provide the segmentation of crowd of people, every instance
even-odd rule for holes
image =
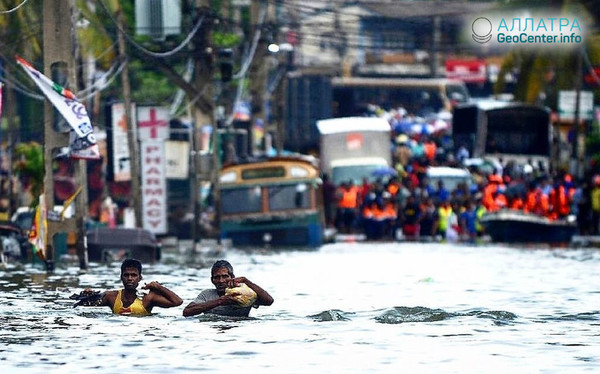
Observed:
[[[504,162],[500,160],[490,168],[464,164],[471,157],[465,145],[454,146],[447,129],[432,133],[415,133],[393,132],[391,146],[396,174],[380,179],[364,178],[361,183],[348,179],[335,187],[324,175],[324,196],[327,226],[336,228],[339,233],[362,233],[370,240],[390,239],[419,240],[475,241],[486,234],[479,220],[487,212],[510,209],[543,216],[551,220],[562,219],[572,216],[577,218],[578,233],[582,235],[598,235],[600,220],[600,175],[592,174],[585,179],[577,181],[564,170],[551,171],[543,162],[524,161],[520,164],[513,160]],[[472,176],[472,184],[461,183],[449,191],[442,181],[433,184],[426,176],[427,167],[438,165],[469,168]]]

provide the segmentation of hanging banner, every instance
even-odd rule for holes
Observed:
[[[17,56],[16,60],[23,68],[27,74],[36,84],[52,104],[62,115],[75,133],[70,142],[71,157],[75,158],[92,159],[100,159],[100,154],[96,139],[85,106],[78,101],[71,91],[57,84],[34,68],[25,60]]]
[[[44,261],[46,258],[47,228],[47,211],[45,201],[44,194],[39,195],[39,202],[35,212],[31,230],[29,232],[28,240],[32,246],[32,250],[40,260]]]
[[[131,158],[129,150],[129,130],[125,114],[125,108],[123,103],[114,103],[111,107],[112,153],[112,158],[114,181],[118,182],[131,181]],[[132,116],[131,123],[136,123],[136,115],[135,104],[131,103],[131,114]]]

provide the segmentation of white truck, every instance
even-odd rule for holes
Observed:
[[[338,185],[351,179],[356,184],[361,184],[364,177],[372,181],[377,178],[377,174],[373,174],[375,170],[384,171],[391,168],[392,161],[391,140],[391,127],[386,119],[373,117],[344,117],[319,120],[316,124],[320,134],[320,150],[321,172],[329,175],[333,184]]]

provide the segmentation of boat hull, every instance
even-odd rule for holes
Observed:
[[[527,214],[515,211],[499,211],[501,212],[489,213],[482,217],[481,223],[485,230],[493,242],[514,243],[569,243],[576,232],[576,223],[563,220],[559,220],[551,221],[546,218],[531,214]]]

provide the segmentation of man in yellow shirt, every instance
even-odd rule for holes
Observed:
[[[101,294],[95,293],[89,289],[84,290],[79,296],[75,295],[80,301],[74,306],[106,306],[110,307],[114,314],[142,316],[149,315],[153,307],[169,308],[181,305],[183,301],[179,296],[156,281],[149,282],[141,288],[149,291],[140,299],[137,294],[137,288],[142,278],[142,266],[141,262],[135,259],[125,259],[121,266],[121,278],[124,288],[120,290],[107,291]]]

